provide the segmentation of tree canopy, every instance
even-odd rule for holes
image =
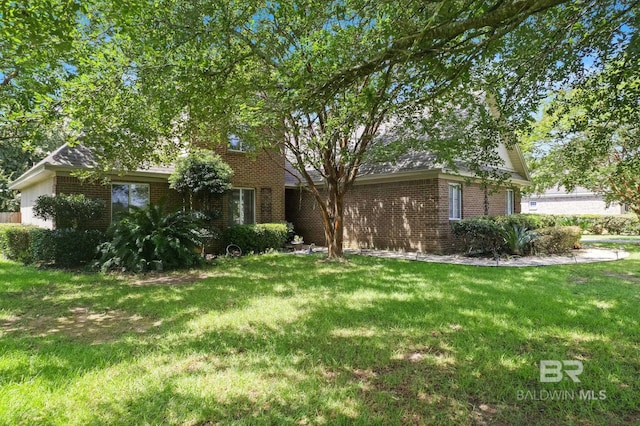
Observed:
[[[493,151],[500,141],[513,142],[509,134],[530,121],[530,115],[552,87],[589,72],[583,58],[593,57],[593,67],[602,66],[616,49],[616,37],[627,28],[635,29],[636,0],[467,0],[370,2],[366,0],[328,1],[293,0],[277,2],[250,0],[241,2],[213,1],[122,1],[89,3],[74,38],[73,78],[65,80],[57,100],[72,134],[86,136],[82,142],[96,148],[105,169],[117,162],[120,167],[133,168],[146,161],[171,161],[185,144],[226,142],[231,133],[256,147],[282,148],[317,201],[323,216],[330,257],[342,255],[342,199],[357,177],[361,163],[380,151],[389,158],[409,148],[430,150],[454,168],[458,159],[465,159],[479,173],[500,162]],[[376,147],[383,133],[392,134],[397,142]]]
[[[73,62],[73,43],[79,32],[78,17],[85,12],[84,2],[77,0],[28,0],[20,1],[0,0],[0,211],[15,210],[17,206],[13,191],[7,189],[8,183],[46,155],[48,151],[62,144],[58,120],[62,117],[56,103],[60,99],[57,95],[63,82],[70,76]]]
[[[603,71],[580,83],[571,91],[558,93],[537,125],[541,152],[533,156],[534,189],[539,192],[556,185],[562,186],[571,192],[576,186],[582,186],[604,196],[607,202],[617,202],[628,205],[633,212],[640,215],[640,59],[637,55],[637,50],[629,50],[620,53],[606,65]]]

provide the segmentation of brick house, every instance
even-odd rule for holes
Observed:
[[[354,185],[345,196],[344,219],[344,247],[359,248],[372,248],[441,253],[451,252],[455,247],[455,239],[451,231],[451,223],[456,220],[482,215],[485,207],[485,192],[478,182],[465,183],[465,178],[472,178],[471,174],[463,169],[455,173],[436,163],[429,153],[410,152],[394,162],[361,167],[359,176]],[[296,231],[308,243],[323,245],[325,240],[321,214],[313,196],[303,187],[292,170],[286,178],[286,219],[294,224]],[[500,215],[520,212],[520,188],[529,184],[529,174],[518,146],[510,148],[501,145],[498,150],[504,164],[503,169],[511,174],[511,178],[507,185],[487,194],[489,215]]]
[[[164,197],[168,208],[178,208],[183,204],[181,195],[169,187],[168,178],[172,171],[172,167],[152,167],[124,173],[114,173],[107,176],[108,183],[82,181],[71,175],[75,170],[92,168],[96,166],[91,150],[81,145],[74,147],[63,145],[11,183],[10,189],[21,191],[21,209],[22,223],[35,225],[52,229],[54,224],[35,217],[33,211],[35,201],[40,195],[70,194],[84,194],[91,198],[99,198],[105,201],[105,210],[102,220],[94,224],[97,229],[106,229],[112,221],[118,211],[128,210],[129,206],[143,206],[149,203],[157,203]],[[232,180],[233,189],[223,197],[221,208],[223,225],[250,223],[276,222],[284,220],[284,156],[261,152],[250,156],[240,145],[216,147],[215,151],[235,170]]]

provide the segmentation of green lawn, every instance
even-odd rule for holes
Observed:
[[[268,255],[221,261],[204,272],[151,277],[143,281],[99,275],[79,275],[26,268],[10,262],[0,262],[0,424],[176,424],[205,425],[219,423],[262,424],[638,424],[640,418],[640,254],[637,249],[629,259],[610,263],[530,268],[487,268],[353,257],[345,264],[319,262],[315,256]],[[540,383],[538,363],[542,360],[581,360],[585,366],[579,382]],[[580,392],[592,391],[606,399],[580,400]]]

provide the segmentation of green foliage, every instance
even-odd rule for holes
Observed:
[[[289,235],[287,224],[283,223],[271,223],[267,224],[257,224],[232,226],[225,231],[224,236],[225,245],[232,244],[238,245],[244,253],[262,253],[270,249],[278,249],[284,247]]]
[[[396,155],[412,148],[430,151],[454,170],[460,157],[483,179],[508,177],[498,169],[502,162],[495,149],[502,136],[511,134],[514,126],[524,127],[551,85],[584,67],[582,55],[610,52],[611,22],[626,23],[630,13],[613,13],[612,0],[585,5],[580,2],[530,0],[526,4],[490,1],[374,2],[359,0],[344,2],[225,2],[160,0],[122,5],[102,3],[89,20],[79,20],[82,37],[77,44],[77,77],[70,80],[60,96],[73,128],[92,136],[85,143],[93,145],[102,165],[134,168],[145,162],[168,161],[192,139],[200,144],[227,142],[231,133],[250,146],[290,153],[292,163],[311,189],[315,184],[305,170],[312,167],[329,183],[326,196],[316,195],[329,239],[329,255],[341,256],[342,247],[337,247],[342,228],[342,199],[353,183],[363,162],[375,144]]]
[[[531,162],[534,187],[538,193],[553,186],[562,186],[570,191],[579,186],[604,196],[606,201],[627,204],[634,213],[640,214],[640,193],[637,189],[640,185],[640,84],[640,48],[626,50],[622,49],[606,61],[604,67],[587,78],[577,81],[572,90],[557,92],[537,127],[543,127],[542,121],[552,121],[552,127],[544,123],[545,130],[539,141],[540,150]]]
[[[609,234],[620,235],[640,235],[640,221],[637,216],[629,215],[624,215],[622,216],[603,216],[603,225]]]
[[[61,122],[68,124],[74,134],[86,134],[104,168],[134,169],[144,163],[169,162],[192,140],[203,143],[227,141],[231,133],[250,145],[282,152],[283,145],[311,189],[315,184],[305,170],[312,166],[329,183],[326,197],[317,199],[329,239],[329,254],[342,255],[337,245],[342,231],[342,199],[377,139],[389,139],[398,146],[381,149],[397,154],[412,148],[426,149],[454,170],[459,157],[482,179],[505,178],[495,146],[517,127],[525,127],[550,88],[576,79],[607,62],[616,52],[637,51],[637,6],[631,0],[569,1],[564,0],[486,1],[375,2],[360,0],[329,2],[228,2],[159,0],[152,2],[102,2],[52,1],[27,7],[18,1],[2,22],[3,57],[14,58],[0,72],[12,82],[19,61],[20,73],[34,76],[11,85],[10,98],[29,104],[18,111],[61,111]],[[48,82],[44,91],[30,86]],[[391,132],[387,124],[393,122],[400,124]],[[0,111],[12,110],[0,104]]]
[[[508,252],[515,254],[524,254],[530,251],[531,243],[535,237],[534,230],[543,227],[556,226],[557,217],[550,215],[522,214],[512,214],[514,215],[483,216],[457,221],[452,224],[453,234],[461,240],[465,251],[472,253],[490,253],[494,254]]]
[[[63,267],[75,267],[84,265],[95,259],[98,245],[104,241],[104,235],[101,231],[95,230],[67,229],[50,230],[33,226],[15,225],[0,226],[0,252],[9,259],[21,262],[25,264],[33,263]]]
[[[121,220],[115,223],[108,229],[107,234],[108,241],[101,245],[99,249],[101,254],[99,264],[102,270],[118,269],[136,272],[142,272],[151,269],[156,269],[159,264],[164,269],[171,269],[189,267],[199,265],[203,262],[201,255],[196,252],[196,248],[201,247],[201,226],[203,217],[200,213],[180,211],[165,214],[162,204],[159,205],[150,205],[143,209],[135,209]]]
[[[164,274],[145,277],[39,270],[0,260],[0,322],[2,328],[0,425],[69,425],[271,425],[299,423],[338,425],[476,425],[637,425],[639,377],[638,352],[638,299],[640,295],[640,245],[632,243],[625,245],[631,256],[623,261],[531,268],[496,268],[420,262],[352,255],[347,262],[319,262],[319,256],[266,255],[219,261],[207,274]],[[585,356],[582,383],[540,384],[539,360],[581,357]],[[606,400],[579,401],[578,389],[606,390]],[[540,388],[563,395],[576,394],[575,400],[553,401],[540,396]],[[535,397],[516,401],[516,390],[536,392]],[[491,400],[481,410],[479,398]],[[160,278],[176,284],[162,285]]]
[[[538,234],[532,230],[526,227],[518,225],[509,226],[503,227],[501,234],[508,249],[511,254],[521,255],[526,254],[530,251],[533,242],[538,238]]]
[[[287,229],[287,242],[289,242],[293,240],[296,235],[295,233],[294,224],[291,222],[285,222]]]
[[[104,242],[105,237],[104,233],[98,230],[65,228],[53,230],[37,228],[31,231],[31,252],[34,263],[45,265],[53,265],[57,267],[76,267],[88,264],[97,258],[97,249],[100,244]]]
[[[568,218],[567,217],[551,215],[521,214],[501,216],[483,216],[457,221],[452,224],[453,235],[462,241],[463,248],[470,253],[490,253],[495,255],[500,253],[523,254],[529,254],[535,247],[539,253],[559,253],[573,248],[574,243],[580,240],[581,231],[579,227],[565,226],[557,226]],[[575,228],[580,231],[577,239],[573,238]],[[539,240],[544,236],[543,241]],[[556,232],[552,230],[560,229]],[[570,240],[570,244],[565,241]]]
[[[557,217],[550,215],[528,214],[514,214],[510,215],[489,216],[488,219],[496,222],[502,224],[505,228],[510,227],[517,226],[522,228],[534,230],[543,227],[555,226],[557,223]]]
[[[3,140],[0,146],[0,211],[19,211],[20,203],[18,192],[8,189],[9,184],[36,163],[46,156],[48,152],[56,148],[63,143],[59,138],[48,135],[45,139],[40,141],[32,138],[29,143],[19,140]],[[0,129],[0,136],[2,132]]]
[[[480,217],[457,221],[452,223],[452,227],[453,235],[460,239],[466,252],[471,253],[486,253],[497,254],[504,251],[504,247],[503,226],[495,221],[488,217]]]
[[[583,232],[589,230],[592,225],[597,218],[598,217],[590,217],[586,216],[564,216],[558,218],[557,223],[560,226],[578,226]]]
[[[594,234],[600,234],[607,233],[617,235],[640,235],[640,221],[636,216],[631,214],[623,215],[606,215],[590,214],[568,215],[538,214],[515,214],[513,215],[489,217],[489,219],[502,223],[506,226],[515,225],[523,226],[533,230],[540,228],[558,226],[577,226],[582,230]]]
[[[73,71],[73,41],[79,34],[77,26],[80,14],[84,13],[92,0],[83,1],[71,0],[18,1],[0,0],[0,48],[2,52],[0,62],[0,156],[0,174],[9,179],[15,179],[50,151],[63,143],[56,136],[56,129],[63,127],[59,93],[61,87]],[[0,193],[0,204],[8,201],[14,196],[10,193]]]
[[[569,252],[576,247],[580,240],[582,232],[579,226],[557,226],[556,227],[546,228],[541,228],[536,230],[538,237],[534,243],[535,250],[539,253],[546,254],[560,254]]]
[[[192,198],[201,201],[204,205],[206,209],[210,209],[210,203],[211,199],[219,198],[227,191],[231,188],[231,180],[233,173],[232,168],[218,155],[209,150],[198,149],[181,158],[177,161],[176,168],[169,178],[170,187],[177,191],[190,197],[190,206],[192,206]]]
[[[84,194],[72,195],[59,194],[54,196],[50,195],[45,195],[39,196],[36,200],[33,211],[35,216],[49,221],[53,221],[57,229],[65,229],[69,228],[78,229],[86,229],[92,227],[92,222],[101,218],[104,213],[105,208],[105,204],[104,200],[86,198]]]
[[[32,261],[31,244],[31,233],[38,228],[33,226],[28,226],[15,224],[3,224],[0,228],[0,252],[8,259],[18,261],[27,264]]]

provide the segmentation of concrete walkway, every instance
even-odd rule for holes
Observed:
[[[359,250],[345,249],[345,254],[356,254],[386,258],[400,259],[439,263],[497,267],[495,266],[517,267],[540,266],[587,263],[621,260],[629,256],[628,252],[621,250],[594,248],[587,248],[573,251],[567,255],[539,256],[528,256],[524,257],[514,256],[504,256],[497,260],[489,258],[471,257],[460,255],[443,255],[425,254],[417,252],[408,252],[366,249]],[[327,253],[327,249],[323,247],[313,247],[313,253]],[[307,249],[295,253],[300,254],[308,253]]]

